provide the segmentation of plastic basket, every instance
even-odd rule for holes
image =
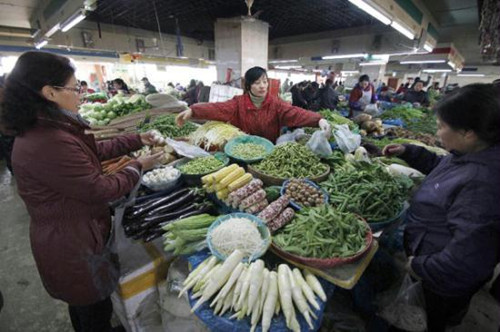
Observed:
[[[227,221],[232,218],[243,218],[248,219],[254,223],[257,224],[257,228],[262,238],[262,244],[261,249],[250,257],[242,260],[245,262],[250,262],[255,260],[265,254],[271,243],[271,234],[268,227],[266,226],[262,220],[253,215],[245,213],[234,213],[219,217],[209,228],[207,234],[207,243],[210,250],[214,256],[223,261],[228,258],[213,247],[211,235],[214,229],[218,227],[221,224]]]
[[[406,211],[407,208],[404,204],[400,212],[395,216],[386,220],[374,222],[368,222],[368,224],[373,232],[376,232],[384,229],[392,225],[400,220]]]
[[[315,183],[307,179],[303,179],[302,181],[307,183],[314,187],[315,188],[321,190],[324,196],[324,204],[328,204],[329,200],[329,196],[327,192]],[[297,210],[301,210],[303,208],[297,203],[295,203],[290,197],[289,203],[293,208]],[[285,195],[286,193],[286,187],[290,180],[286,180],[283,184],[280,191],[281,195]]]
[[[285,251],[280,248],[273,243],[271,245],[271,250],[277,255],[287,260],[308,266],[320,269],[326,269],[331,268],[336,266],[353,262],[358,260],[371,248],[373,241],[373,237],[371,229],[367,226],[367,233],[365,237],[365,247],[357,253],[352,256],[348,257],[336,257],[324,259],[316,258],[305,257],[293,254]],[[366,223],[366,221],[360,217],[360,219]]]
[[[181,179],[181,173],[180,170],[176,178],[168,182],[161,183],[157,184],[148,184],[143,180],[144,174],[141,180],[141,184],[145,186],[147,188],[151,190],[156,192],[161,191],[167,191],[172,189],[178,185]]]
[[[226,144],[224,148],[224,152],[231,158],[237,161],[245,163],[254,163],[259,161],[263,159],[264,157],[272,152],[274,148],[274,144],[270,141],[264,138],[258,136],[248,135],[239,136],[232,139]],[[262,146],[266,149],[266,153],[260,157],[251,159],[244,159],[237,157],[232,154],[232,149],[237,145],[244,143],[250,143],[257,144]]]

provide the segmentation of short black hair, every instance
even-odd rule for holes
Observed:
[[[44,86],[64,86],[75,73],[75,69],[68,58],[47,52],[31,51],[25,53],[20,56],[11,72],[7,77],[4,90],[3,99],[0,109],[0,121],[3,129],[11,131],[16,135],[19,135],[35,125],[39,115],[50,118],[57,119],[63,117],[62,113],[54,102],[48,100],[42,96],[41,91]]]
[[[436,104],[435,108],[438,118],[456,130],[471,130],[483,141],[491,145],[500,143],[500,86],[491,84],[481,84],[472,84],[456,89],[447,95],[440,101]]]
[[[370,79],[368,75],[364,74],[365,75],[361,75],[359,78],[359,83],[363,82],[364,81],[370,82]]]
[[[125,92],[129,93],[129,89],[127,85],[124,81],[124,80],[120,78],[117,78],[112,81],[112,82],[120,85],[122,90],[127,91]]]
[[[265,74],[267,79],[267,73],[265,69],[261,67],[256,66],[247,70],[244,76],[245,83],[244,81],[244,83],[245,91],[249,92],[252,84],[259,79]]]
[[[80,82],[80,86],[88,86],[87,82],[83,80],[81,81]]]
[[[331,79],[326,79],[325,81],[325,85],[332,85],[333,84],[333,80]]]

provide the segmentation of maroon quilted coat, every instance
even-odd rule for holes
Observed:
[[[86,127],[69,118],[67,122],[44,119],[39,119],[35,127],[16,138],[13,150],[12,161],[19,193],[25,203],[31,219],[30,236],[32,250],[43,284],[50,295],[73,305],[88,305],[104,299],[114,291],[119,277],[116,256],[110,252],[106,245],[111,229],[111,220],[108,202],[118,199],[129,192],[139,180],[141,165],[137,162],[113,176],[103,176],[100,161],[119,156],[142,147],[139,135],[130,135],[103,142],[95,142],[93,135],[84,134]]]

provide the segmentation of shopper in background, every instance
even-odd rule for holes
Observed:
[[[444,331],[446,325],[458,325],[467,311],[471,298],[491,277],[500,256],[500,211],[497,206],[500,195],[500,87],[489,84],[472,84],[456,90],[445,97],[435,106],[438,120],[437,135],[450,154],[446,156],[438,156],[421,147],[413,145],[387,145],[383,151],[386,156],[397,156],[427,176],[412,199],[408,213],[404,238],[406,252],[409,257],[408,270],[413,277],[422,281],[424,290],[429,332]]]
[[[411,103],[415,106],[419,107],[420,106],[429,106],[429,100],[427,92],[423,91],[424,83],[423,81],[418,81],[414,83],[414,88],[408,91],[404,94],[403,101],[405,101]]]
[[[339,101],[338,97],[338,93],[334,90],[333,86],[333,82],[330,78],[325,81],[325,85],[324,87],[320,89],[320,107],[321,109],[326,108],[332,110],[336,108]]]
[[[185,100],[189,107],[190,106],[198,102],[198,96],[202,86],[204,86],[202,82],[200,87],[195,80],[191,80],[186,92],[186,93],[183,98],[184,102]]]
[[[80,94],[88,94],[95,93],[95,90],[92,89],[88,87],[88,85],[86,81],[82,80],[80,83],[80,89],[81,87]]]
[[[402,83],[396,91],[396,94],[404,93],[405,91],[405,85],[403,84]]]
[[[158,92],[155,86],[150,83],[147,77],[143,77],[141,80],[142,84],[143,82],[144,90],[144,94],[147,95],[155,93],[159,93]]]
[[[114,95],[120,93],[120,94],[129,95],[131,92],[128,87],[126,83],[121,78],[117,78],[112,81],[113,85]]]
[[[101,169],[101,161],[116,157],[155,143],[151,133],[133,134],[102,142],[96,142],[92,135],[85,134],[85,130],[90,129],[78,114],[79,92],[80,88],[74,75],[75,69],[67,58],[45,52],[27,52],[20,56],[6,83],[4,98],[1,106],[0,121],[3,126],[17,135],[12,155],[12,164],[16,175],[18,191],[25,204],[31,218],[30,238],[33,255],[44,286],[51,296],[68,303],[72,325],[76,331],[111,331],[110,320],[112,312],[111,294],[118,284],[119,272],[116,254],[111,252],[109,244],[112,239],[112,223],[108,204],[130,192],[140,180],[141,172],[152,168],[161,159],[161,154],[140,158],[114,175],[104,176]]]
[[[349,116],[351,118],[364,110],[367,105],[376,103],[377,99],[374,87],[370,82],[370,79],[368,75],[363,75],[359,77],[359,81],[356,85],[351,92],[349,99],[349,108],[350,106]]]
[[[303,92],[307,84],[308,83],[304,81],[296,84],[291,87],[290,91],[292,95],[292,105],[295,106],[306,109],[307,107],[307,101],[305,100]]]
[[[225,102],[198,104],[193,105],[191,108],[179,114],[176,119],[177,125],[181,126],[188,120],[192,118],[228,122],[249,134],[264,137],[273,142],[278,138],[282,127],[300,127],[304,126],[311,127],[319,127],[326,132],[329,138],[331,131],[329,123],[318,114],[293,106],[277,97],[273,96],[268,93],[268,79],[266,70],[260,67],[254,67],[245,72],[245,93]]]

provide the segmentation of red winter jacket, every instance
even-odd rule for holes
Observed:
[[[264,137],[273,142],[280,136],[280,129],[285,126],[290,127],[317,127],[322,115],[292,105],[281,100],[277,97],[268,94],[258,110],[255,106],[247,93],[240,96],[236,96],[232,99],[225,102],[196,104],[192,106],[193,116],[195,118],[228,122],[249,134]]]
[[[31,218],[30,237],[32,250],[43,284],[50,295],[73,305],[86,305],[95,303],[108,297],[116,288],[119,276],[116,255],[112,254],[106,244],[111,231],[111,220],[108,202],[118,199],[129,192],[139,180],[141,167],[138,162],[112,176],[104,176],[101,170],[100,161],[119,156],[142,147],[139,135],[128,135],[104,142],[95,142],[93,135],[84,134],[85,127],[69,119],[65,122],[38,118],[37,125],[16,138],[13,150],[12,161],[19,193],[24,201]]]

